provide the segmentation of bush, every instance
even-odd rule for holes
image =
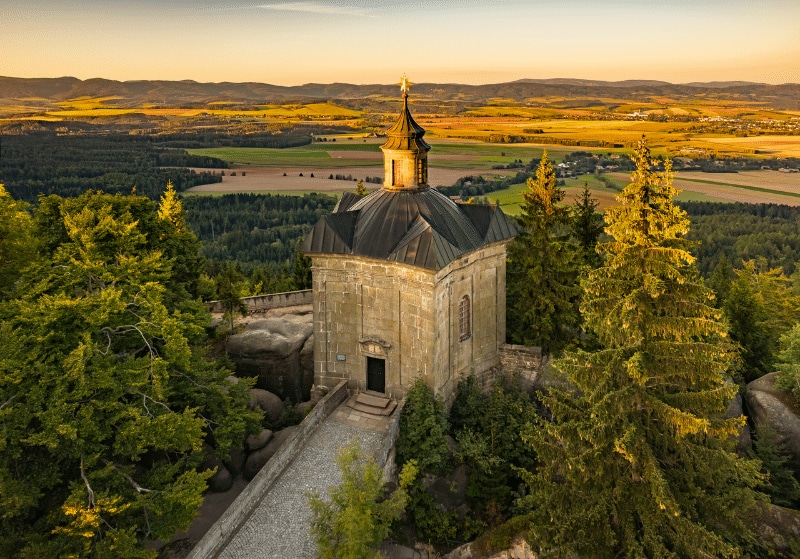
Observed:
[[[441,401],[434,397],[433,392],[421,378],[417,378],[408,393],[405,406],[400,419],[399,434],[396,446],[396,462],[400,466],[411,460],[416,460],[420,471],[437,474],[444,474],[449,466],[449,451],[446,440],[447,424]]]

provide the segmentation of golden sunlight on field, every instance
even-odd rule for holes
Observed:
[[[734,147],[738,151],[749,151],[752,153],[756,153],[774,156],[793,157],[800,157],[800,136],[764,136],[711,138],[705,138],[705,141],[710,144],[721,144],[728,147]]]

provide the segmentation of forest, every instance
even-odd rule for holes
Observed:
[[[565,382],[533,395],[509,379],[483,394],[472,376],[463,380],[449,410],[420,382],[409,392],[397,447],[397,466],[411,464],[423,475],[403,485],[405,514],[393,527],[393,538],[426,541],[443,550],[475,538],[488,553],[522,532],[552,557],[674,556],[763,557],[777,552],[759,536],[758,507],[800,508],[797,465],[769,431],[756,430],[750,448],[734,450],[741,419],[723,417],[727,400],[744,392],[746,384],[779,370],[774,386],[800,407],[800,296],[798,208],[765,204],[674,203],[670,161],[651,157],[645,142],[630,156],[613,158],[577,152],[567,157],[577,167],[614,164],[632,171],[632,181],[619,195],[629,203],[600,213],[588,187],[573,205],[564,205],[555,164],[546,157],[519,165],[516,179],[527,183],[519,238],[508,246],[508,341],[540,347],[554,358],[551,371]],[[310,263],[296,249],[313,224],[336,205],[333,196],[235,195],[178,198],[180,190],[218,177],[169,166],[224,167],[225,163],[133,138],[61,137],[46,134],[31,140],[3,138],[0,172],[9,187],[0,191],[0,339],[7,351],[0,363],[0,479],[2,483],[0,555],[152,557],[142,543],[183,529],[199,505],[208,472],[201,469],[204,442],[224,457],[261,419],[246,409],[246,383],[230,385],[228,368],[208,353],[207,313],[199,302],[308,287]],[[436,488],[452,483],[459,470],[464,477],[465,507],[442,507]],[[461,180],[453,191],[481,186],[480,181]]]

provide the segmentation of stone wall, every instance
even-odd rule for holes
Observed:
[[[497,242],[464,255],[438,272],[395,262],[349,255],[312,255],[313,288],[315,384],[330,386],[347,379],[350,389],[367,390],[367,357],[384,359],[386,368],[385,394],[400,400],[416,377],[422,377],[433,390],[447,401],[453,397],[456,384],[463,377],[471,373],[478,375],[500,365],[499,347],[505,340],[505,290],[506,242]],[[469,335],[464,336],[460,330],[459,304],[466,295],[470,308]]]
[[[504,374],[512,376],[518,375],[523,384],[523,388],[529,390],[533,387],[541,370],[542,362],[542,353],[540,347],[533,347],[509,344],[502,344],[500,347],[500,360]]]
[[[435,334],[434,329],[433,272],[422,268],[377,259],[332,254],[313,256],[315,384],[330,386],[347,379],[350,389],[367,390],[366,367],[367,357],[384,359],[386,368],[386,394],[399,399],[416,376],[431,377]]]
[[[436,361],[434,367],[436,378],[434,389],[448,404],[455,394],[455,388],[459,380],[471,373],[480,376],[500,364],[498,349],[505,339],[505,279],[506,251],[505,242],[498,242],[467,254],[451,263],[436,274],[437,330]],[[470,300],[470,336],[463,340],[460,328],[460,302],[465,295]]]
[[[272,309],[292,306],[309,305],[313,303],[313,295],[312,290],[308,290],[296,291],[242,298],[242,300],[248,308],[248,314],[260,314]],[[206,304],[210,312],[222,314],[225,310],[222,301],[211,301]]]
[[[347,386],[345,382],[341,382],[314,407],[292,434],[222,515],[190,553],[186,559],[205,559],[217,556],[224,548],[235,532],[246,520],[261,501],[262,496],[268,492],[275,481],[296,456],[317,428],[348,396]]]

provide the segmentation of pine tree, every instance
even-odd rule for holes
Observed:
[[[158,212],[159,219],[170,221],[176,228],[180,230],[184,228],[185,216],[181,203],[170,179],[167,183],[166,189],[160,200]]]
[[[621,205],[606,211],[607,231],[614,240],[600,246],[605,258],[603,266],[591,272],[583,283],[585,293],[582,308],[587,327],[595,332],[603,348],[593,353],[573,351],[555,364],[572,382],[574,390],[553,390],[542,400],[552,413],[553,422],[542,421],[525,435],[543,466],[526,477],[531,493],[522,503],[532,514],[532,539],[553,556],[618,557],[736,557],[750,534],[750,508],[760,496],[754,489],[759,480],[758,463],[735,457],[732,440],[745,418],[723,419],[723,412],[738,388],[723,379],[732,357],[718,309],[712,308],[712,296],[697,274],[684,237],[690,225],[687,216],[671,201],[676,194],[669,160],[660,174],[643,139],[633,154],[636,167],[631,182],[617,198]]]
[[[556,177],[552,163],[544,152],[534,179],[528,179],[520,220],[523,230],[508,246],[508,292],[509,337],[516,343],[540,346],[545,354],[558,353],[577,337],[579,320],[578,304],[580,259],[577,246],[570,242],[570,208],[561,204],[565,192],[556,186]]]
[[[35,245],[33,231],[33,221],[27,210],[27,204],[13,199],[0,183],[0,301],[11,295],[14,285],[24,269],[28,266],[35,255]]]
[[[597,243],[604,227],[603,220],[597,209],[599,202],[592,196],[587,182],[585,182],[581,193],[572,206],[572,225],[573,233],[582,250],[585,263],[594,268],[600,264],[600,260],[596,250]]]
[[[355,193],[359,196],[364,196],[367,194],[367,190],[364,186],[363,181],[359,179],[357,183]]]

